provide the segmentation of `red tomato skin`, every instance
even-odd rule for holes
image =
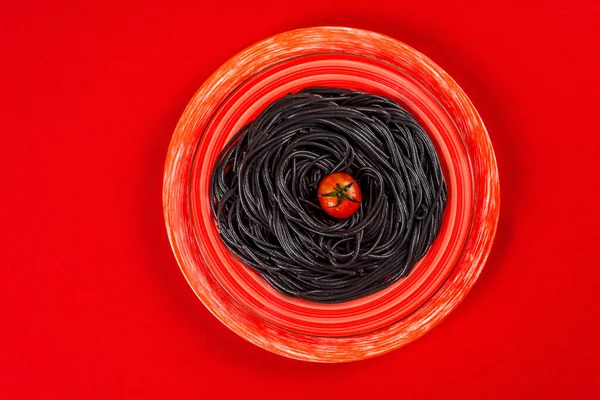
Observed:
[[[360,208],[360,203],[362,200],[362,194],[358,183],[348,174],[341,172],[337,172],[326,176],[321,181],[318,188],[319,200],[321,206],[326,213],[331,216],[337,218],[344,219],[348,218]],[[336,183],[343,187],[351,183],[352,183],[346,194],[357,202],[352,202],[344,198],[338,206],[336,197],[326,197],[321,195],[335,191]]]

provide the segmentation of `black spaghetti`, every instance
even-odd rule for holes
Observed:
[[[249,266],[256,270],[275,288],[286,295],[324,303],[339,303],[372,294],[408,275],[416,262],[424,256],[439,232],[447,199],[446,184],[434,146],[425,132],[409,112],[390,99],[347,89],[311,87],[273,102],[253,121],[241,129],[227,144],[219,156],[212,172],[210,202],[222,239],[227,247]],[[362,203],[356,213],[347,219],[335,219],[322,211],[317,196],[317,187],[323,177],[337,171],[346,172],[355,178],[362,192]]]

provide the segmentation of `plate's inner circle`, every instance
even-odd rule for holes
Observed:
[[[307,335],[326,337],[343,337],[371,332],[398,321],[414,312],[438,290],[455,266],[467,239],[473,215],[474,200],[471,164],[463,142],[447,111],[415,79],[404,72],[376,60],[347,53],[321,53],[288,59],[261,71],[237,87],[219,106],[200,136],[189,175],[189,199],[191,220],[198,249],[217,280],[231,297],[249,312],[266,321],[283,329]],[[426,256],[417,264],[409,275],[383,290],[363,298],[338,304],[324,304],[288,297],[275,290],[262,277],[231,254],[221,240],[210,208],[209,195],[210,178],[216,158],[227,142],[241,127],[252,120],[270,103],[279,98],[309,86],[342,87],[385,96],[394,100],[413,114],[431,138],[436,148],[448,186],[448,200],[440,233]]]

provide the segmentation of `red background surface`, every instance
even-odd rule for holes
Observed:
[[[600,194],[598,122],[600,7],[596,1],[470,2],[372,0],[223,2],[118,1],[86,2],[60,0],[52,2],[3,2],[0,13],[0,111],[2,119],[1,193],[0,368],[0,398],[208,398],[212,396],[305,399],[371,398],[386,394],[402,398],[598,398],[600,391],[599,297],[600,265],[597,255]],[[171,134],[184,106],[205,78],[230,56],[258,40],[281,31],[313,25],[343,25],[374,30],[402,40],[433,58],[460,83],[481,113],[495,147],[501,179],[502,206],[497,241],[478,283],[460,307],[424,338],[388,355],[362,362],[334,365],[310,364],[275,356],[238,338],[208,313],[187,285],[171,253],[162,218],[161,191],[163,164]]]

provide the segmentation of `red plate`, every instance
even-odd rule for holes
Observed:
[[[480,273],[494,238],[499,213],[499,190],[495,156],[485,128],[474,107],[459,86],[438,66],[422,54],[402,43],[376,33],[353,29],[322,27],[286,32],[253,45],[224,64],[203,84],[182,115],[171,142],[166,163],[163,194],[165,219],[172,247],[184,275],[199,298],[214,315],[237,334],[257,345],[284,356],[311,361],[336,362],[364,359],[388,352],[422,336],[453,310],[469,291]],[[233,134],[276,99],[307,86],[331,86],[355,89],[392,98],[413,113],[434,142],[448,183],[449,197],[440,234],[427,254],[415,267],[410,275],[384,290],[360,299],[339,304],[322,304],[291,298],[279,293],[229,252],[221,241],[210,208],[208,195],[211,171],[218,154]]]

